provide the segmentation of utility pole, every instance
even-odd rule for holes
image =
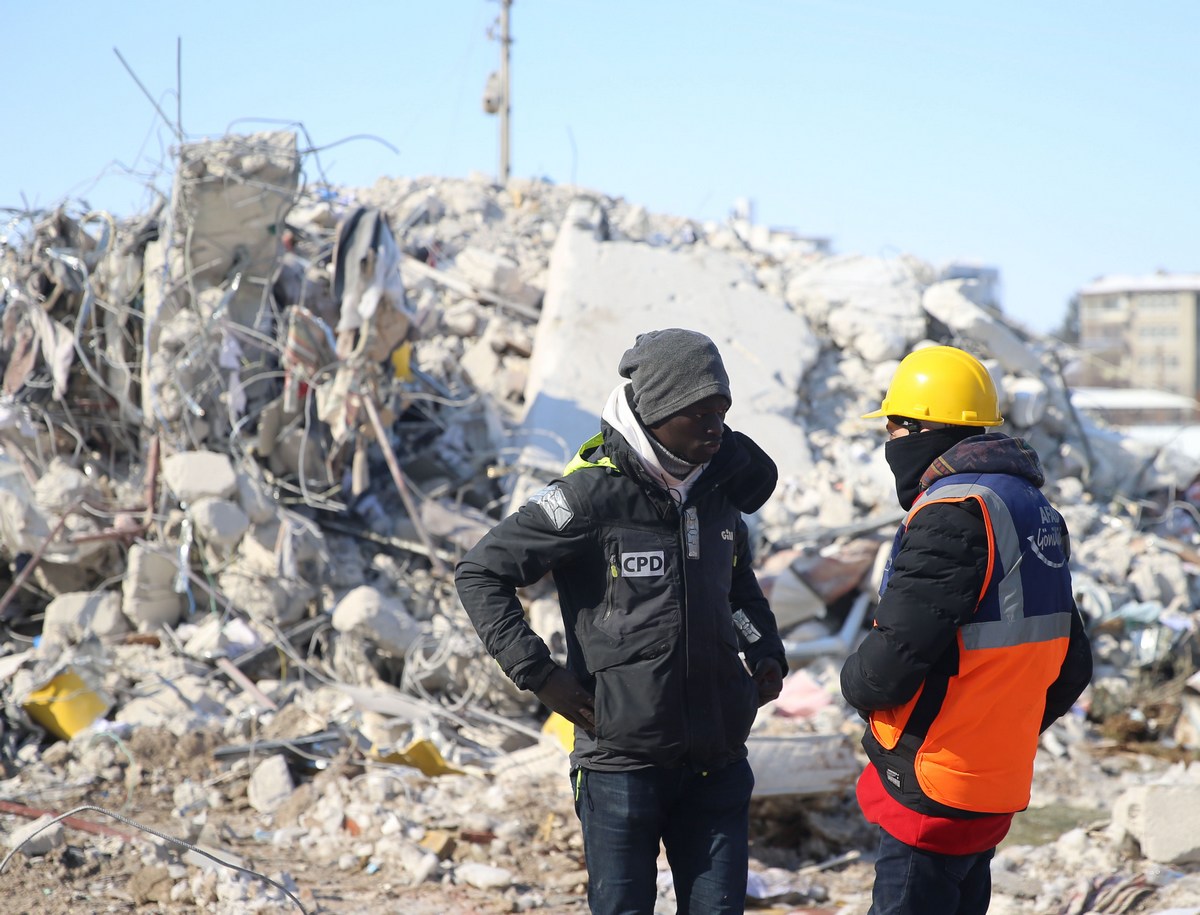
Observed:
[[[500,183],[506,185],[510,175],[509,122],[511,107],[510,74],[509,70],[511,41],[510,34],[510,10],[513,0],[501,0],[501,79],[503,90],[502,107],[500,113],[500,164],[499,173]]]
[[[499,115],[500,133],[499,137],[500,157],[498,178],[499,184],[507,184],[510,174],[509,121],[511,112],[510,55],[511,40],[510,33],[510,11],[513,0],[499,0],[501,7],[499,19],[488,31],[489,38],[498,40],[501,46],[501,58],[500,71],[491,73],[485,87],[483,105],[485,112]]]

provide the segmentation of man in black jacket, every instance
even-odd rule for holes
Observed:
[[[871,762],[857,783],[857,797],[867,819],[881,828],[871,915],[983,915],[990,903],[990,860],[1016,813],[1028,806],[1038,735],[1069,710],[1090,680],[1093,659],[1071,587],[1069,537],[1062,517],[1039,492],[1045,478],[1037,455],[1026,441],[986,430],[1002,423],[996,391],[987,369],[968,352],[941,345],[914,351],[899,364],[880,409],[866,416],[887,418],[886,458],[895,476],[899,502],[908,512],[895,537],[873,628],[842,668],[843,696],[869,720],[862,743]]]
[[[679,912],[732,913],[743,911],[748,861],[748,805],[753,782],[744,744],[759,706],[778,696],[787,666],[774,618],[755,578],[744,512],[755,512],[771,495],[778,477],[774,463],[750,439],[723,424],[731,402],[729,381],[715,344],[703,334],[675,328],[642,334],[621,359],[618,372],[630,381],[615,388],[602,412],[601,432],[582,446],[562,475],[493,529],[457,565],[458,594],[487,649],[513,681],[576,725],[571,774],[575,805],[583,830],[591,910],[598,915],[651,915],[656,897],[656,861],[661,840],[672,870]],[[566,632],[567,664],[560,667],[528,624],[515,591],[549,573],[554,575]]]

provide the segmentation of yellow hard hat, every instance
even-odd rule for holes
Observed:
[[[861,418],[873,418],[891,415],[952,425],[997,426],[1003,422],[999,409],[997,392],[991,375],[980,361],[963,350],[948,346],[934,346],[912,352],[902,360],[893,377],[879,409],[866,414]]]

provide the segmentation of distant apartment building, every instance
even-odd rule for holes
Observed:
[[[1079,343],[1085,357],[1076,382],[1083,385],[1147,388],[1197,398],[1200,393],[1200,273],[1186,274],[1160,273],[1146,276],[1106,276],[1082,288],[1078,294]]]

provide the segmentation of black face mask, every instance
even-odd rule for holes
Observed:
[[[977,429],[959,426],[913,433],[887,441],[885,445],[885,458],[895,477],[898,500],[903,509],[909,510],[920,492],[919,483],[922,476],[936,458],[943,454],[960,441],[977,433]]]

